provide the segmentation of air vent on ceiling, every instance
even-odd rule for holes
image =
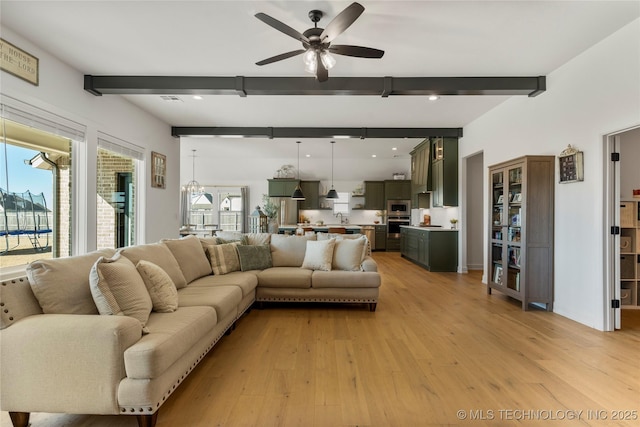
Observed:
[[[176,96],[172,95],[160,95],[161,99],[168,102],[183,102],[182,99]]]

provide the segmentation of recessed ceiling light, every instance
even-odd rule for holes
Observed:
[[[432,95],[428,97],[428,100],[433,101],[440,99],[438,98],[440,97],[436,95]]]
[[[397,151],[397,147],[393,147],[392,149],[393,151]]]
[[[376,154],[371,154],[373,155],[370,157],[375,158],[378,156]]]
[[[196,100],[202,100],[203,98],[203,97],[199,95],[197,95],[193,96],[193,99]]]
[[[312,156],[310,154],[306,154],[306,157],[309,158]]]

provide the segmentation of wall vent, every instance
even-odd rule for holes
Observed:
[[[160,95],[161,99],[167,102],[183,102],[182,99],[177,96],[171,95]]]

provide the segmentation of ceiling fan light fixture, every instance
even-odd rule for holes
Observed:
[[[317,63],[315,59],[315,54],[314,57],[313,61],[307,63],[306,61],[304,64],[304,68],[306,72],[310,73],[315,75],[317,70]]]
[[[311,47],[307,49],[303,55],[303,60],[304,64],[307,64],[316,63],[316,57],[315,50]]]
[[[322,51],[320,55],[321,59],[322,62],[326,69],[328,70],[334,67],[336,63],[336,61],[334,57],[330,55],[328,51]]]

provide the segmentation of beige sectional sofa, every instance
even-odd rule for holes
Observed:
[[[140,426],[154,426],[160,406],[221,338],[256,301],[319,301],[367,303],[372,312],[376,308],[380,279],[375,261],[368,256],[366,238],[358,236],[340,237],[317,235],[301,237],[261,234],[234,235],[200,240],[194,236],[125,248],[118,251],[104,250],[70,258],[36,261],[29,265],[26,276],[2,282],[0,288],[0,397],[2,410],[9,411],[14,426],[27,426],[30,412],[136,415]]]

